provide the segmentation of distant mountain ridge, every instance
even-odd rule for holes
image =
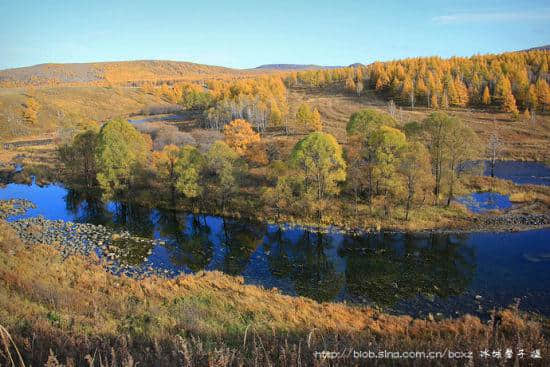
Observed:
[[[550,44],[546,45],[531,48],[523,50],[520,51],[528,51],[545,50],[550,50]]]
[[[260,65],[254,69],[273,70],[298,70],[319,69],[326,69],[339,68],[343,66],[324,66],[312,64],[266,64],[264,65]]]

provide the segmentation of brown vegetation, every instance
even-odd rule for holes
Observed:
[[[197,365],[231,366],[236,365],[325,365],[336,362],[315,357],[314,351],[341,351],[348,350],[439,351],[448,350],[471,351],[476,364],[483,363],[478,352],[484,349],[540,349],[545,359],[550,350],[543,320],[518,313],[514,308],[496,312],[488,324],[468,315],[455,319],[435,321],[388,315],[373,309],[330,303],[317,303],[306,298],[286,296],[254,286],[244,285],[243,280],[214,272],[199,273],[168,280],[154,277],[140,281],[124,277],[117,277],[104,271],[99,260],[73,256],[64,260],[56,250],[48,246],[25,247],[5,223],[0,222],[0,322],[13,339],[13,345],[3,331],[5,343],[0,358],[9,365],[9,357],[17,358],[16,346],[27,364],[40,365],[49,360],[52,366],[56,360],[65,365]],[[355,365],[369,362],[350,357],[338,359],[338,365]],[[433,360],[416,359],[403,362],[417,365],[433,365]],[[529,360],[532,365],[543,365],[545,361]],[[450,360],[443,359],[435,362],[446,364]]]

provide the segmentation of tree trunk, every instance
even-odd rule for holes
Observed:
[[[409,219],[410,203],[411,205],[412,196],[410,192],[409,193],[407,198],[406,207],[406,215],[405,220],[408,221]]]

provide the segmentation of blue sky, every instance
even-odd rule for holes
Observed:
[[[215,1],[206,0],[192,1],[140,1],[101,1],[0,0],[0,69],[50,62],[80,62],[148,59],[165,59],[244,68],[271,63],[311,63],[325,65],[344,65],[417,56],[467,56],[478,53],[494,53],[550,44],[550,2],[546,1],[398,1],[301,1],[297,0]]]

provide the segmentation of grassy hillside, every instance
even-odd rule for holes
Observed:
[[[249,76],[271,71],[258,69],[244,70],[184,62],[157,60],[140,60],[134,61],[61,64],[42,64],[28,67],[0,70],[0,86],[8,87],[25,86],[79,85],[131,84],[149,81],[153,82],[170,81],[188,81],[241,76]]]
[[[165,102],[155,96],[143,93],[137,88],[86,86],[67,87],[13,88],[0,88],[0,139],[7,139],[55,132],[63,128],[78,128],[110,119],[114,117],[136,113],[149,106],[170,106]],[[36,106],[36,121],[32,122],[24,118],[24,112],[29,99],[35,100]]]

